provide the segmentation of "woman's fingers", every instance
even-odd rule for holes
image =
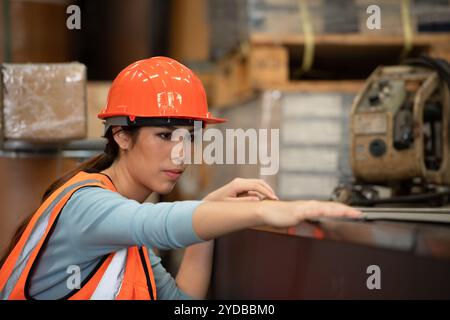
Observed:
[[[265,181],[261,179],[248,179],[250,180],[254,182],[254,183],[258,183],[262,185],[264,187],[270,192],[274,195],[275,195],[275,192],[269,184]]]
[[[249,196],[253,198],[248,198],[242,201],[254,200],[256,199],[261,200],[266,199],[275,200],[279,200],[275,193],[272,189],[267,183],[260,179],[249,179],[237,178],[232,181],[226,185],[212,192],[205,197],[204,196],[204,200],[215,201],[236,198],[236,197],[240,198]]]
[[[278,201],[267,201],[260,203],[262,204],[260,214],[263,224],[276,227],[289,227],[297,225],[306,219],[310,219],[324,217],[347,217],[356,218],[361,216],[361,212],[358,210],[342,204],[329,201],[319,201],[311,200],[309,201],[296,201],[292,202]]]
[[[356,218],[361,216],[362,214],[362,212],[349,206],[339,203],[333,202],[329,202],[335,207],[331,207],[332,209],[331,215],[344,215],[344,216]]]
[[[237,195],[238,198],[246,197],[250,196],[258,198],[260,200],[268,199],[266,198],[268,197],[258,191],[250,190],[252,191],[243,192]]]
[[[321,201],[308,201],[301,211],[305,219],[311,218],[324,217],[341,217],[358,218],[362,216],[361,211],[355,209],[343,204],[329,201],[325,202]]]
[[[246,194],[250,196],[255,196],[259,198],[261,200],[267,199],[268,197],[261,193],[260,192],[251,190],[251,191],[246,192],[248,193]]]
[[[278,200],[278,198],[270,187],[264,181],[256,179],[236,179],[235,182],[235,190],[236,194],[239,194],[245,192],[254,191],[258,192],[263,195],[267,198],[274,200]]]
[[[256,181],[255,179],[255,183],[259,183],[260,184],[268,190],[273,197],[274,200],[279,200],[279,199],[276,195],[275,191],[272,188],[268,183],[261,179],[257,179]]]
[[[260,201],[260,198],[256,196],[243,196],[241,197],[231,197],[226,200],[230,201]]]
[[[263,180],[260,181],[264,184],[262,185],[265,185],[277,198],[278,200],[278,197],[277,197],[275,192],[271,186],[266,182]]]

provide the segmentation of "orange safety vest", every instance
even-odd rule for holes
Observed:
[[[35,269],[58,220],[61,211],[74,192],[84,187],[95,186],[117,192],[111,180],[105,174],[80,172],[72,178],[54,192],[46,199],[35,213],[18,242],[0,270],[0,299],[33,299],[29,295],[29,288],[32,274]],[[117,251],[104,256],[88,277],[80,285],[80,289],[76,289],[61,299],[86,300],[108,300],[112,299],[129,300],[156,300],[156,288],[147,248],[134,246]]]

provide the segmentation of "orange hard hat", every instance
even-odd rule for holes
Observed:
[[[202,84],[198,77],[188,68],[180,63],[168,57],[154,57],[136,61],[120,72],[111,85],[108,95],[107,104],[97,116],[101,119],[105,119],[107,127],[111,125],[144,125],[185,124],[186,120],[193,121],[202,121],[204,125],[208,124],[225,122],[227,119],[214,118],[208,110],[206,95]]]

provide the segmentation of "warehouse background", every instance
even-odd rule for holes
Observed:
[[[41,124],[50,126],[46,112],[35,114],[32,119],[7,102],[14,101],[14,76],[27,75],[27,70],[9,69],[8,65],[3,65],[1,112],[2,116],[0,174],[2,183],[0,195],[0,252],[4,249],[18,223],[37,207],[44,190],[54,179],[80,162],[102,150],[102,124],[95,116],[105,103],[109,85],[119,71],[134,61],[156,55],[166,55],[174,58],[194,69],[203,81],[214,114],[231,120],[220,128],[280,128],[280,172],[274,176],[264,177],[283,199],[328,199],[334,187],[352,179],[348,155],[348,115],[352,100],[365,80],[378,65],[396,64],[403,58],[424,54],[450,59],[450,0],[422,1],[308,0],[83,0],[75,1],[53,0],[43,1],[2,0],[0,4],[0,62],[5,63],[65,63],[77,61],[86,66],[70,65],[49,75],[48,69],[38,69],[28,78],[20,76],[24,84],[40,80],[49,83],[72,72],[79,77],[79,86],[70,92],[78,92],[68,106],[64,87],[50,112],[54,117],[54,130],[31,131]],[[259,177],[257,165],[218,166],[194,165],[184,176],[172,194],[159,198],[156,194],[149,201],[168,201],[200,198],[235,177]],[[81,30],[68,30],[66,8],[73,3],[81,8]],[[367,29],[367,6],[377,4],[381,9],[382,29]],[[71,117],[77,109],[82,116],[69,127],[63,120]],[[23,107],[27,101],[15,104]],[[49,98],[44,91],[42,99]]]

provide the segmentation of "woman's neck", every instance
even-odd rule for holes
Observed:
[[[110,167],[100,172],[107,175],[108,175],[116,188],[118,193],[127,198],[135,200],[141,203],[145,201],[151,193],[151,190],[149,190],[144,186],[136,181],[123,166],[119,162],[114,162]]]

